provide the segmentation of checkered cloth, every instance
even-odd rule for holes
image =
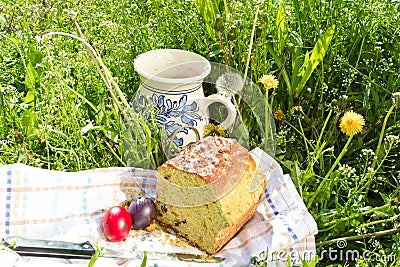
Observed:
[[[19,164],[0,166],[0,237],[19,236],[30,238],[60,240],[78,242],[90,241],[98,246],[110,249],[173,252],[200,253],[197,249],[187,245],[182,246],[182,241],[171,234],[156,229],[150,232],[142,230],[132,231],[126,240],[118,243],[107,242],[101,228],[101,219],[105,209],[136,197],[144,192],[155,197],[156,187],[155,171],[128,167],[103,168],[77,172],[65,172],[41,169]],[[315,243],[314,236],[317,232],[317,225],[305,206],[288,175],[284,175],[278,163],[260,149],[255,149],[251,153],[258,165],[267,177],[267,184],[256,214],[220,251],[217,255],[225,258],[224,262],[216,264],[206,263],[191,263],[185,262],[148,260],[147,266],[247,266],[252,262],[265,260],[278,266],[286,261],[289,255],[292,263],[298,263],[300,258],[308,259],[315,254]],[[9,253],[8,257],[0,256],[3,260],[2,266],[88,266],[88,260],[74,260],[26,257],[21,258]],[[113,259],[100,258],[94,266],[117,266],[121,263]],[[131,260],[127,266],[140,266],[141,260]],[[10,265],[3,265],[8,260]],[[0,254],[5,253],[4,249]]]

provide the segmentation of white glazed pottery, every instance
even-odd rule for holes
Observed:
[[[205,125],[207,125],[209,116],[208,111],[208,107],[213,103],[222,103],[227,109],[227,117],[220,125],[226,129],[234,123],[236,116],[236,109],[230,98],[222,94],[215,94],[205,97],[203,90],[202,83],[204,79],[211,71],[211,65],[205,58],[195,53],[183,50],[175,49],[160,49],[156,50],[151,50],[140,55],[134,60],[134,67],[140,77],[141,82],[134,100],[134,107],[136,111],[142,112],[146,112],[146,105],[151,105],[154,109],[157,122],[160,127],[164,127],[168,136],[178,147],[182,147],[196,140],[197,136],[195,131],[191,130],[191,126],[195,128],[202,137]]]

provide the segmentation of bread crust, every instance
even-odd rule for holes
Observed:
[[[245,148],[240,145],[237,141],[233,139],[214,136],[211,136],[203,139],[195,143],[190,144],[175,157],[167,161],[164,166],[169,166],[190,173],[198,175],[208,183],[212,183],[219,179],[223,178],[227,172],[234,168],[242,167],[244,166],[238,166],[236,167],[238,159],[246,159],[252,161],[255,165],[254,161]],[[163,168],[162,164],[159,168]],[[216,149],[209,149],[211,148],[218,148]]]
[[[248,210],[241,216],[239,218],[234,224],[221,230],[217,236],[215,244],[212,250],[207,251],[207,253],[213,254],[219,251],[230,239],[234,237],[239,230],[253,217],[257,209],[258,204],[261,199],[263,190],[266,185],[266,180],[264,174],[260,173],[256,173],[256,164],[253,158],[249,156],[249,161],[248,170],[249,174],[256,175],[260,175],[264,178],[262,183],[255,190],[254,194],[258,194],[259,196],[258,198]]]

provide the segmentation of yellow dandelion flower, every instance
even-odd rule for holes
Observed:
[[[342,132],[349,136],[352,136],[360,132],[365,124],[365,120],[362,115],[359,114],[351,110],[346,112],[345,113],[341,119],[340,122],[339,126]]]
[[[291,109],[291,114],[293,115],[297,113],[299,113],[299,112],[304,114],[302,107],[303,106],[293,106]]]
[[[281,121],[283,120],[285,116],[282,110],[280,110],[282,109],[278,107],[274,113],[273,112],[273,117],[277,120]]]
[[[211,123],[205,126],[203,132],[203,137],[212,136],[218,136],[227,137],[227,134],[225,130],[222,126],[218,125],[215,125]]]
[[[267,90],[275,88],[277,88],[279,84],[279,81],[274,77],[276,76],[272,75],[268,74],[269,75],[263,75],[259,80],[264,86],[266,89]]]

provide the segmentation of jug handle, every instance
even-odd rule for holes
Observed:
[[[220,103],[224,105],[227,109],[228,114],[227,115],[226,119],[222,122],[220,124],[224,129],[228,129],[231,125],[235,123],[236,117],[236,110],[235,106],[231,101],[230,97],[227,96],[219,93],[215,94],[213,94],[203,98],[199,98],[195,100],[198,104],[199,110],[203,115],[207,117],[209,104],[210,105],[214,103]]]

